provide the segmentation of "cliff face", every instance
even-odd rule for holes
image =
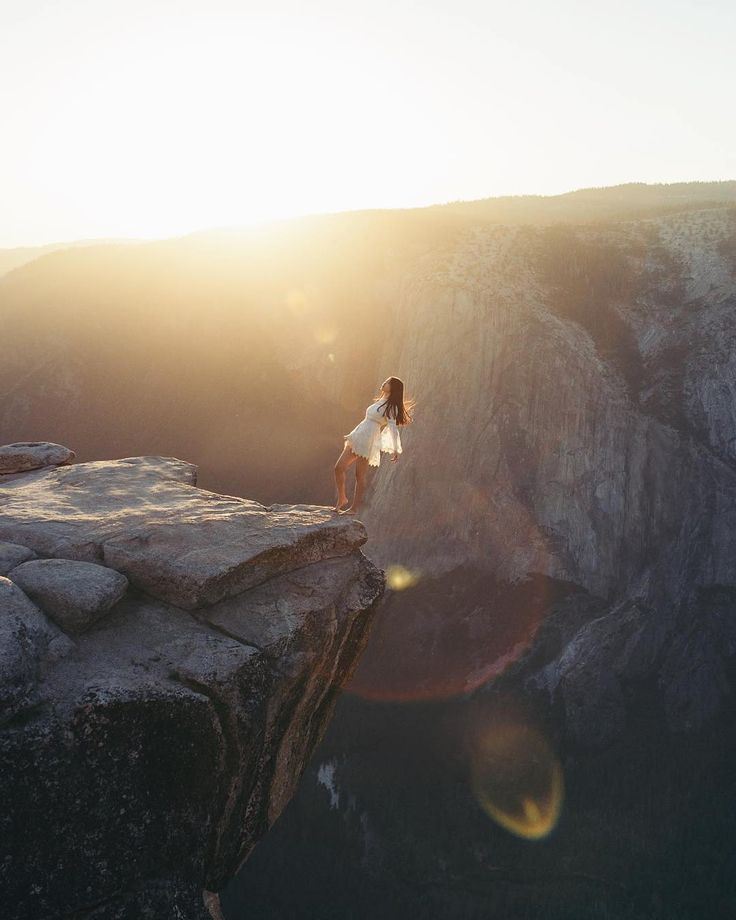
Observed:
[[[192,465],[156,456],[32,471],[0,478],[0,558],[8,577],[0,577],[3,639],[0,697],[0,777],[5,805],[2,816],[4,916],[11,918],[94,917],[210,917],[205,900],[217,916],[217,901],[205,893],[221,889],[286,805],[330,717],[338,688],[348,678],[366,638],[373,605],[383,592],[383,574],[359,551],[367,537],[363,525],[317,506],[269,506],[198,490]]]
[[[607,603],[606,613],[581,626],[578,617],[561,615],[562,648],[536,649],[530,659],[545,669],[524,675],[529,685],[562,700],[573,735],[603,744],[622,728],[628,686],[647,676],[659,685],[668,722],[674,730],[696,727],[715,713],[728,695],[727,663],[736,650],[733,610],[736,585],[736,417],[733,384],[736,336],[736,211],[726,208],[602,226],[472,228],[453,247],[422,259],[395,291],[399,327],[383,355],[382,365],[395,367],[421,397],[421,421],[407,432],[403,463],[384,477],[363,518],[376,536],[371,555],[382,567],[396,560],[434,576],[466,563],[514,582],[539,574],[576,586]],[[607,726],[600,725],[600,711],[612,714]]]
[[[350,687],[369,700],[347,694],[284,822],[245,866],[231,893],[233,918],[254,903],[253,918],[320,910],[314,890],[327,890],[347,906],[360,884],[362,916],[402,917],[423,904],[427,916],[498,916],[663,917],[734,914],[732,839],[736,625],[734,400],[736,213],[728,209],[609,224],[540,229],[477,226],[454,244],[429,252],[382,294],[393,303],[396,324],[376,362],[383,372],[402,375],[418,400],[415,424],[401,432],[405,450],[397,464],[381,464],[362,518],[372,534],[368,554],[383,568],[397,561],[423,573],[416,587],[387,594]],[[567,793],[560,822],[549,841],[525,844],[482,821],[467,787],[463,726],[485,726],[496,702],[499,710],[539,716],[561,759]],[[304,828],[317,826],[326,842],[280,902],[278,878],[300,857]],[[422,705],[402,705],[420,689]]]
[[[646,582],[660,574],[658,558],[642,557],[641,546],[657,546],[662,557],[676,555],[661,586],[675,596],[682,592],[684,577],[671,575],[680,569],[684,542],[672,527],[692,510],[681,507],[686,482],[695,508],[714,501],[719,511],[714,527],[727,523],[731,469],[736,458],[730,364],[733,360],[734,255],[719,254],[719,245],[736,241],[736,211],[726,210],[600,228],[477,228],[452,249],[426,258],[397,290],[400,325],[381,363],[398,365],[421,397],[422,424],[410,429],[412,473],[420,464],[428,479],[392,475],[372,500],[371,519],[383,521],[380,553],[442,570],[460,561],[496,565],[511,578],[532,570],[570,579],[604,594],[625,583]],[[702,547],[714,576],[730,571],[731,543],[720,539]],[[410,526],[419,497],[446,540],[438,540],[435,530]]]

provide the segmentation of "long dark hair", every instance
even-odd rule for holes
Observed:
[[[408,410],[413,409],[415,405],[415,401],[408,398],[405,404],[404,399],[404,383],[400,378],[394,377],[389,377],[390,393],[382,404],[383,408],[383,413],[385,417],[393,417],[396,421],[397,425],[406,425],[411,423],[413,419]],[[378,396],[374,398],[374,402],[383,399],[383,392],[381,391]]]

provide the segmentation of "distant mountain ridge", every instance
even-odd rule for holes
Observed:
[[[579,189],[556,195],[525,195],[497,196],[474,200],[462,200],[413,208],[381,208],[308,215],[265,222],[252,228],[211,228],[167,239],[197,239],[207,237],[258,236],[264,232],[264,227],[279,228],[317,219],[374,214],[418,213],[436,211],[460,217],[492,222],[521,223],[622,219],[668,212],[736,203],[736,180],[723,180],[652,184],[637,182]],[[48,253],[79,246],[156,242],[165,240],[149,240],[106,238],[54,243],[36,247],[0,248],[0,276]]]
[[[88,239],[55,243],[39,246],[30,246],[6,248],[0,248],[0,277],[9,272],[49,253],[75,247],[147,242],[143,240],[108,238]]]
[[[473,218],[512,223],[575,222],[592,222],[652,217],[685,210],[736,204],[736,179],[712,182],[688,182],[655,184],[635,183],[580,189],[554,196],[506,196],[473,201],[455,202],[440,206]]]

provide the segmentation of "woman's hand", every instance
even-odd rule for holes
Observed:
[[[397,452],[393,452],[392,456],[390,458],[391,462],[394,462],[398,460],[398,454]]]

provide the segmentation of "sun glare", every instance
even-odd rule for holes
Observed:
[[[536,0],[530,6],[462,0],[456,4],[393,3],[383,0],[362,6],[319,0],[307,5],[297,0],[130,0],[116,4],[82,0],[6,0],[0,24],[0,98],[5,142],[0,148],[0,176],[8,177],[2,195],[7,224],[0,246],[106,236],[161,237],[222,226],[244,226],[301,215],[373,208],[405,208],[502,195],[559,194],[573,189],[635,181],[654,182],[726,177],[734,171],[732,120],[722,118],[732,74],[728,22],[716,29],[706,4],[692,9],[688,30],[676,30],[663,0],[659,9],[633,5],[624,16],[616,6],[596,17],[581,19],[574,3],[552,6]],[[691,77],[705,67],[719,67],[711,92],[703,93]],[[695,53],[691,68],[681,68],[682,55]],[[627,68],[618,66],[625,45]]]
[[[387,161],[374,121],[380,117],[383,132],[400,127],[403,116],[395,94],[388,93],[389,72],[374,53],[371,68],[362,65],[336,25],[295,23],[277,15],[250,17],[246,31],[240,17],[200,16],[175,22],[151,17],[147,29],[110,48],[103,70],[93,47],[62,74],[52,104],[38,124],[33,151],[34,170],[51,193],[64,195],[66,208],[88,223],[98,222],[99,214],[118,215],[120,227],[147,235],[234,224],[240,225],[335,209],[356,186],[356,161],[351,149],[359,135],[363,160]],[[386,195],[376,171],[361,171],[360,199],[379,203]]]

